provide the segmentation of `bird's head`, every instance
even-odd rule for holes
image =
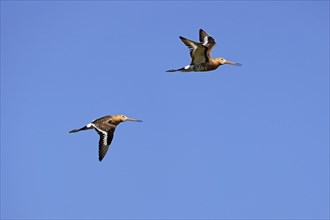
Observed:
[[[129,121],[138,122],[142,122],[142,120],[138,120],[136,119],[130,118],[122,114],[121,115],[117,115],[117,116],[121,123],[122,122]]]
[[[239,63],[229,61],[221,57],[217,58],[216,59],[216,63],[217,61],[218,65],[230,64],[230,65],[241,66],[241,64]]]

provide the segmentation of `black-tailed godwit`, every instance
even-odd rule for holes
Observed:
[[[95,129],[97,133],[98,133],[100,137],[99,142],[99,161],[103,161],[102,160],[106,154],[112,141],[116,127],[119,123],[127,121],[141,122],[143,121],[131,118],[130,118],[124,115],[109,115],[97,119],[93,121],[85,126],[79,129],[75,129],[70,131],[69,133],[73,133],[78,132],[82,130]]]
[[[183,42],[190,50],[191,61],[190,65],[188,65],[179,69],[175,69],[167,70],[167,72],[173,72],[177,71],[186,72],[200,72],[209,71],[217,69],[220,65],[229,64],[237,66],[241,66],[241,64],[229,61],[221,57],[217,58],[211,58],[211,52],[216,44],[215,40],[208,34],[204,30],[200,29],[199,32],[199,37],[200,43],[190,40],[180,36],[180,38]]]

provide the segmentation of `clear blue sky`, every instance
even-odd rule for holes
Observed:
[[[1,219],[31,218],[78,219],[158,218],[275,219],[329,219],[329,1],[199,1],[126,2],[114,1],[1,1]],[[204,73],[168,73],[164,70],[186,66],[190,61],[188,50],[179,39],[180,35],[198,41],[198,31],[202,27],[218,41],[212,55],[242,63],[243,67],[223,66],[215,71]],[[98,162],[98,134],[92,130],[69,135],[68,130],[80,127],[101,116],[121,113],[145,121],[141,123],[127,122],[119,125],[109,152],[102,162]]]

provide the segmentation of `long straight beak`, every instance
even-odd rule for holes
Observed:
[[[131,118],[126,118],[126,121],[141,122],[143,121],[141,120]]]
[[[225,64],[228,64],[238,66],[242,66],[242,64],[229,61],[225,61]]]

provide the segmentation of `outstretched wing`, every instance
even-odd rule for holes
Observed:
[[[181,36],[180,37],[180,38],[185,45],[190,49],[191,63],[190,65],[202,64],[203,63],[208,62],[208,58],[206,55],[207,47],[203,46],[202,44],[185,38]]]
[[[111,129],[107,131],[104,131],[99,128],[95,126],[94,126],[96,130],[100,137],[99,142],[99,161],[103,161],[102,160],[106,154],[109,148],[113,138],[115,129]]]
[[[200,41],[203,46],[207,47],[207,52],[206,54],[208,58],[211,58],[211,51],[214,47],[216,44],[216,43],[213,37],[212,37],[202,29],[199,30],[199,35]]]

